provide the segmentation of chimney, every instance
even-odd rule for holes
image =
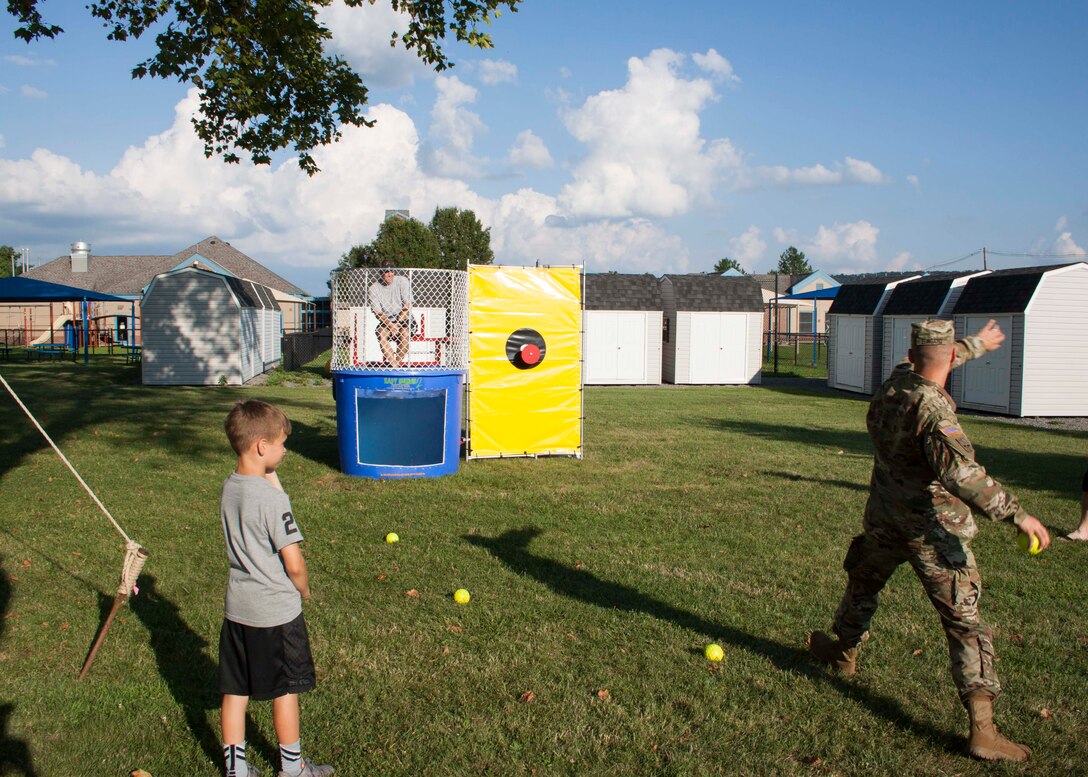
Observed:
[[[89,267],[91,248],[90,243],[79,241],[71,244],[70,256],[71,262],[71,271],[74,273],[88,273]]]

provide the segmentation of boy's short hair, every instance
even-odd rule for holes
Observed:
[[[236,403],[225,419],[224,427],[232,448],[238,456],[246,451],[262,437],[273,441],[281,432],[288,436],[291,432],[291,422],[283,411],[267,402],[251,399]]]

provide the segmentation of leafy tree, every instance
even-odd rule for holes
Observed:
[[[225,162],[238,163],[241,153],[248,153],[255,164],[269,164],[273,152],[290,147],[299,154],[298,165],[311,176],[319,170],[310,152],[339,138],[341,125],[373,126],[363,115],[368,92],[359,75],[342,58],[326,56],[323,45],[332,35],[317,19],[318,9],[329,5],[333,0],[89,0],[85,8],[108,29],[107,39],[123,42],[154,30],[157,53],[133,67],[133,78],[151,76],[194,84],[200,95],[199,115],[192,120],[207,156],[221,155]],[[501,14],[502,6],[516,13],[520,0],[389,0],[394,10],[408,15],[408,30],[403,34],[391,33],[391,45],[401,44],[438,72],[454,65],[442,48],[447,33],[472,46],[485,49],[492,47],[490,36],[477,29]],[[28,42],[58,36],[64,29],[43,19],[39,7],[45,0],[8,0],[7,11],[21,23],[13,35]],[[349,8],[377,0],[343,0]]]
[[[374,241],[364,246],[356,246],[345,255],[345,259],[352,257],[362,263],[349,265],[356,267],[376,267],[388,260],[401,267],[434,268],[440,267],[438,242],[433,233],[425,224],[417,219],[391,219],[383,222]]]
[[[793,246],[789,246],[780,256],[777,269],[778,273],[796,275],[807,275],[812,273],[813,269],[807,261],[804,252],[800,251]]]
[[[20,265],[20,257],[18,252],[12,246],[4,245],[0,245],[0,277],[10,277],[13,275],[12,268],[14,262],[14,275],[18,275],[22,273],[22,268]]]
[[[439,268],[466,270],[468,264],[491,264],[494,259],[494,254],[490,246],[490,228],[484,228],[472,210],[461,210],[455,207],[437,208],[428,227],[437,239],[439,254]]]
[[[719,260],[714,266],[713,273],[717,274],[721,274],[730,270],[734,269],[744,274],[747,274],[743,267],[735,260],[727,257]]]

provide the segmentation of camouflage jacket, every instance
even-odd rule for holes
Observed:
[[[911,363],[902,361],[870,402],[866,423],[875,449],[870,491],[865,517],[866,527],[890,527],[909,536],[920,536],[939,526],[966,540],[977,534],[972,509],[995,521],[1011,520],[1018,525],[1027,514],[1015,499],[975,461],[974,448],[958,422],[955,403],[944,388],[913,371]],[[985,353],[984,344],[975,336],[957,342],[954,368]]]

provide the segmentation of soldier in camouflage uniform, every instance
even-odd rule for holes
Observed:
[[[943,387],[952,369],[999,347],[1005,336],[992,320],[977,335],[955,342],[951,321],[932,320],[913,325],[909,360],[898,365],[870,403],[866,423],[876,451],[862,533],[852,541],[844,562],[849,582],[834,619],[835,640],[819,630],[810,636],[811,652],[849,677],[855,673],[858,646],[866,639],[882,588],[899,565],[909,561],[939,615],[948,641],[953,679],[971,718],[970,752],[977,757],[994,760],[1027,760],[1031,750],[1001,737],[992,723],[992,703],[1001,691],[995,670],[991,630],[979,617],[980,578],[969,543],[978,531],[971,509],[994,521],[1011,521],[1021,531],[1038,538],[1042,549],[1050,543],[1046,528],[976,462],[973,446],[958,423],[955,404]]]

